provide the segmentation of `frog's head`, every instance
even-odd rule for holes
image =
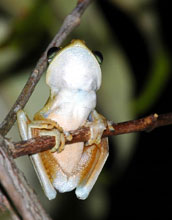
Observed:
[[[57,53],[50,63],[47,71],[46,78],[46,82],[50,87],[52,91],[56,93],[61,89],[65,88],[70,89],[76,89],[88,91],[95,91],[99,89],[101,84],[101,70],[100,65],[96,57],[91,50],[89,50],[83,41],[79,40],[73,40],[70,44],[57,52]]]

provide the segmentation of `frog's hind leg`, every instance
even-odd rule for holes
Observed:
[[[57,193],[53,186],[51,182],[51,177],[50,177],[48,172],[49,170],[46,166],[47,161],[49,161],[49,159],[51,164],[51,155],[52,153],[49,151],[45,151],[47,152],[44,152],[30,156],[30,158],[33,164],[35,170],[39,179],[41,185],[43,189],[45,194],[49,200],[51,200],[55,198]],[[38,129],[42,129],[42,125],[39,126],[38,124],[32,123],[28,125],[28,138],[31,138],[32,136],[32,129],[39,130],[39,134],[40,136],[45,135],[58,136],[57,132],[55,130],[49,131],[43,131]]]
[[[75,193],[78,198],[83,200],[87,198],[95,183],[106,161],[109,153],[108,152],[108,140],[107,138],[103,138],[100,143],[99,146],[94,145],[90,147],[86,147],[86,149],[81,159],[81,168],[85,162],[84,161],[88,159],[88,163],[85,165],[81,175],[81,180],[76,189]]]
[[[37,131],[38,131],[38,135],[49,135],[56,136],[56,140],[58,140],[57,136],[60,134],[54,130],[45,132],[40,130],[44,128],[44,125],[40,122],[31,122],[23,110],[19,110],[17,113],[17,120],[20,133],[22,139],[25,140],[26,140],[33,137],[32,130]],[[30,155],[31,162],[32,160],[33,165],[38,177],[46,196],[50,199],[50,200],[55,198],[56,196],[56,191],[53,186],[50,180],[45,167],[42,159],[41,154],[35,154],[31,156]],[[46,157],[48,161],[49,156],[47,155]],[[46,154],[46,152],[43,153]]]
[[[57,193],[56,192],[56,191],[53,186],[49,178],[49,176],[42,160],[41,154],[35,154],[31,156],[30,157],[30,158],[33,164],[35,170],[39,179],[41,185],[43,189],[45,194],[49,200],[51,200],[55,198]]]
[[[52,199],[56,197],[56,191],[52,185],[47,174],[41,158],[40,154],[35,154],[31,156],[30,157],[30,158],[34,166],[36,172],[41,184],[44,191],[46,195],[49,199]],[[37,124],[38,123],[31,123],[31,122],[23,110],[21,110],[17,112],[17,120],[20,133],[22,139],[25,140],[32,138],[32,130],[33,128],[36,129],[42,128],[42,126]]]

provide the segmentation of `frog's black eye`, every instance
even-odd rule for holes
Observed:
[[[102,64],[103,60],[103,56],[101,52],[97,51],[93,51],[93,53],[95,56],[99,64]]]
[[[61,49],[61,47],[53,47],[49,49],[47,53],[47,60],[49,64],[52,60]]]

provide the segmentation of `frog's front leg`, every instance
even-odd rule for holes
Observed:
[[[51,150],[52,153],[58,151],[59,151],[59,147],[61,149],[63,149],[65,144],[64,134],[60,132],[63,130],[60,130],[59,132],[58,126],[54,126],[54,121],[53,124],[49,124],[52,122],[49,120],[42,120],[40,121],[32,121],[32,122],[28,124],[28,139],[29,139],[36,136],[46,136],[46,135],[50,136],[54,136],[55,138],[55,145]],[[60,150],[61,151],[63,150]]]
[[[46,135],[55,136],[56,141],[56,145],[55,148],[58,148],[60,144],[61,137],[61,133],[55,128],[55,129],[52,128],[54,127],[50,125],[50,122],[46,123],[45,121],[35,121],[31,122],[23,110],[20,110],[17,114],[17,120],[20,133],[21,136],[23,140],[26,140],[39,135],[39,136]],[[45,194],[50,200],[55,198],[56,196],[56,191],[53,186],[51,182],[41,158],[40,154],[35,154],[31,156],[30,157],[32,162],[34,166],[34,168],[38,176],[40,182],[45,193]]]
[[[105,117],[100,114],[95,110],[94,110],[90,113],[89,117],[89,121],[86,122],[85,126],[90,128],[90,138],[86,144],[86,145],[99,144],[101,141],[102,135],[107,126],[109,126],[109,125]]]

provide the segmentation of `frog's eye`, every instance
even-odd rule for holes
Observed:
[[[61,47],[53,47],[49,49],[47,53],[47,60],[49,64],[52,60],[61,49]]]
[[[97,51],[93,51],[93,53],[97,60],[99,64],[102,64],[103,60],[103,56],[101,52]]]

